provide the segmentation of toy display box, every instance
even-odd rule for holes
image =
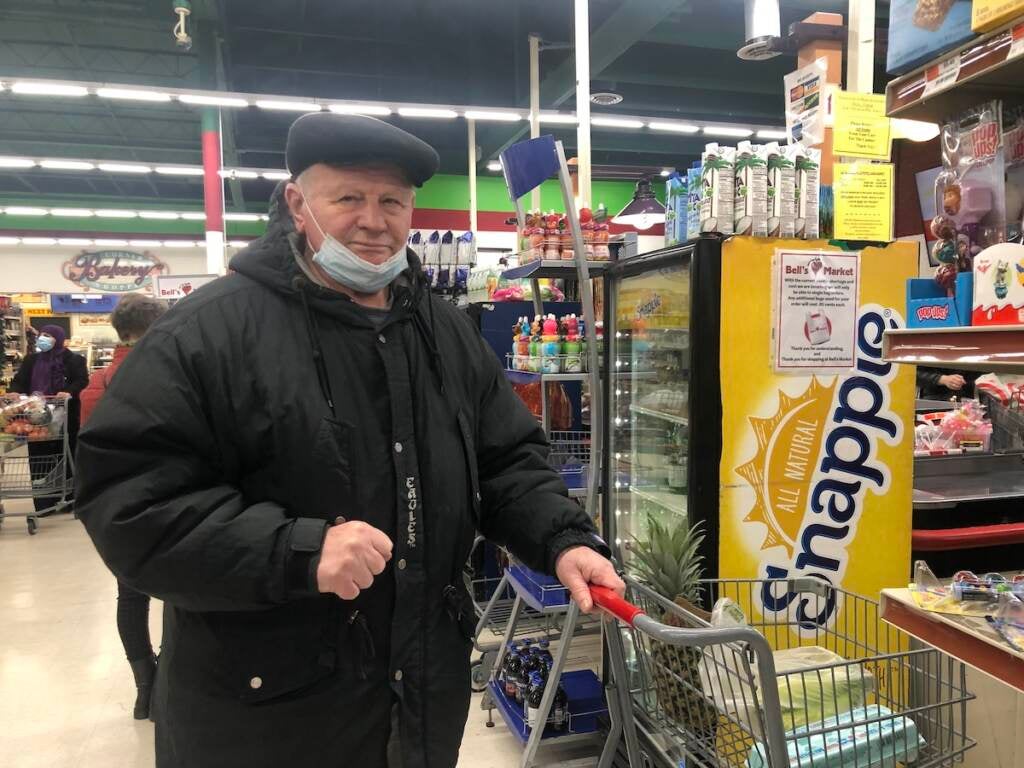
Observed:
[[[1004,24],[1008,23],[1018,16],[1024,15],[1024,0],[973,0],[971,24],[973,30],[978,33],[988,32]]]
[[[972,315],[973,275],[968,272],[957,274],[955,285],[955,297],[948,297],[947,291],[930,278],[911,279],[907,281],[907,328],[954,327],[971,325]]]
[[[970,40],[974,35],[971,26],[971,0],[892,0],[890,5],[889,38],[886,70],[890,75],[902,74]]]
[[[972,325],[1024,325],[1024,246],[1010,243],[1002,243],[985,249],[974,258],[973,266],[974,282]]]

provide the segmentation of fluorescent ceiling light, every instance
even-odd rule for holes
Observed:
[[[660,172],[660,176],[664,178],[664,177],[668,177],[671,173],[671,170],[667,169],[662,169]]]
[[[20,241],[25,245],[39,245],[43,246],[54,245],[58,242],[55,238],[43,237],[25,237]]]
[[[18,94],[29,95],[68,96],[80,97],[88,95],[88,89],[82,86],[56,83],[26,82],[16,82],[11,87],[11,91]]]
[[[151,173],[153,169],[149,166],[137,164],[109,163],[98,163],[99,170],[111,173],[121,173],[144,174]]]
[[[149,247],[161,247],[162,242],[157,240],[129,240],[128,242],[129,246],[144,248]]]
[[[173,240],[169,241],[163,241],[163,247],[182,248],[193,248],[200,244],[195,241],[189,240]]]
[[[753,130],[749,129],[725,126],[704,126],[703,133],[709,135],[713,135],[733,137],[747,137],[753,134]]]
[[[485,121],[496,121],[513,122],[523,120],[523,115],[514,112],[492,111],[468,110],[463,114],[467,119],[471,119]]]
[[[91,209],[77,208],[50,208],[50,214],[54,216],[73,217],[78,217],[82,218],[91,217],[95,214]]]
[[[92,163],[83,161],[52,159],[44,159],[39,163],[42,168],[53,170],[94,170],[96,166]]]
[[[0,158],[0,168],[27,168],[34,167],[36,164],[34,160],[28,158],[5,156]]]
[[[167,220],[176,220],[180,218],[179,214],[175,212],[165,211],[139,211],[140,218],[144,219]]]
[[[487,170],[496,172],[502,170],[502,164],[498,161],[492,161],[487,163]]]
[[[228,221],[248,221],[252,222],[260,220],[259,214],[251,213],[224,213],[224,219]]]
[[[182,220],[197,221],[205,221],[206,217],[205,212],[184,212],[180,214]]]
[[[20,206],[13,206],[5,208],[5,212],[9,215],[18,216],[46,216],[48,212],[47,208]]]
[[[286,180],[291,178],[291,174],[286,171],[268,171],[260,174],[264,179],[277,181],[280,180]]]
[[[539,117],[539,122],[543,124],[555,124],[576,125],[578,121],[575,115],[560,113],[541,113]]]
[[[80,238],[57,238],[57,244],[63,246],[91,246],[94,242],[90,239]]]
[[[286,101],[274,100],[257,100],[255,104],[258,108],[279,111],[310,112],[316,112],[322,109],[320,105],[312,102]]]
[[[167,175],[192,176],[202,176],[204,173],[204,168],[196,166],[158,166],[154,169],[158,174]]]
[[[437,108],[427,108],[403,107],[398,110],[399,115],[404,117],[419,118],[428,118],[451,119],[457,118],[458,114],[454,110]]]
[[[244,170],[240,169],[222,169],[218,174],[223,178],[232,179],[255,179],[259,177],[259,173],[255,171]]]
[[[151,102],[171,102],[171,97],[169,94],[157,91],[136,89],[120,88],[97,88],[96,95],[102,98]]]
[[[260,220],[265,222],[269,221],[269,215],[265,214],[261,214],[259,217]]]
[[[376,105],[354,104],[331,104],[327,107],[330,111],[339,114],[355,114],[373,116],[387,116],[392,114],[392,110],[388,107]]]
[[[906,138],[912,141],[919,142],[927,141],[938,136],[940,132],[938,124],[906,119],[897,118],[892,120],[893,138]]]
[[[112,209],[97,209],[95,213],[97,217],[106,218],[135,218],[138,216],[138,212],[134,210]]]
[[[124,247],[128,245],[128,241],[124,239],[96,239],[94,242],[96,246],[105,247]]]
[[[639,120],[598,116],[591,118],[591,124],[595,126],[629,129],[639,129],[643,127],[644,123]]]
[[[177,97],[179,101],[186,104],[202,106],[212,106],[235,107],[241,108],[249,106],[249,102],[241,98],[225,96],[218,96],[194,94],[182,94]]]
[[[0,245],[17,245],[20,241],[20,239],[16,237],[0,237]]]
[[[230,240],[226,242],[228,246],[234,248],[244,248],[248,246],[250,241]]]
[[[660,131],[664,131],[688,134],[693,134],[701,131],[699,126],[684,123],[670,122],[663,122],[656,121],[648,123],[648,127],[653,130]]]
[[[783,140],[788,138],[787,132],[783,130],[757,130],[756,137],[760,139],[777,140]]]

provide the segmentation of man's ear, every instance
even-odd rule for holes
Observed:
[[[296,231],[301,234],[305,234],[306,224],[305,210],[303,204],[304,200],[304,196],[296,183],[290,181],[286,186],[284,193],[285,200],[295,225]]]

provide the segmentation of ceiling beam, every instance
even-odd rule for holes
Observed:
[[[705,76],[680,72],[671,74],[654,72],[649,70],[644,72],[623,70],[607,70],[603,72],[598,82],[606,81],[616,83],[636,84],[672,88],[685,88],[698,90],[704,88],[712,87],[714,93],[757,94],[780,94],[782,86],[781,82],[768,82],[754,77],[740,78],[727,78],[717,75],[711,81]],[[736,100],[742,100],[743,96],[737,96]]]

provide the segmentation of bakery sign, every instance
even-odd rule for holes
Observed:
[[[131,292],[152,287],[155,276],[168,271],[167,265],[149,252],[138,252],[122,250],[104,250],[100,251],[84,251],[64,263],[62,270],[64,277],[84,289],[92,289],[109,293]]]

